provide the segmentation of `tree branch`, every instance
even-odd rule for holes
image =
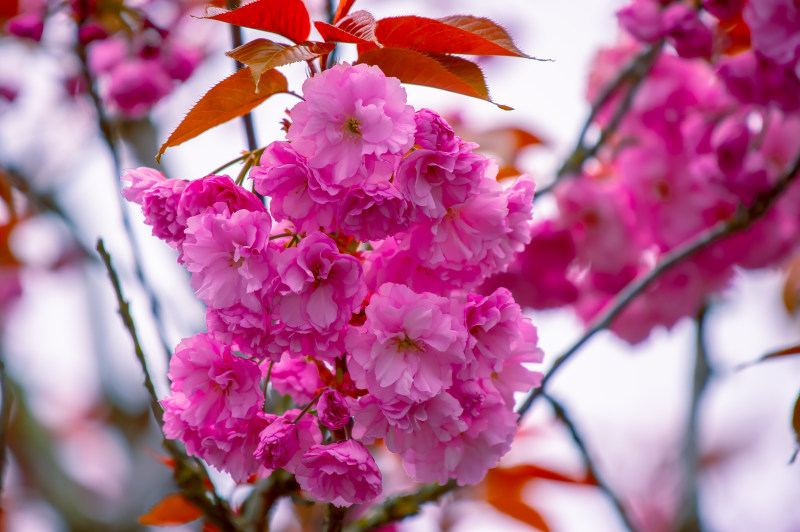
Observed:
[[[174,470],[174,477],[186,498],[205,514],[206,518],[219,529],[225,532],[235,532],[239,530],[226,503],[218,497],[215,491],[211,488],[212,499],[209,499],[207,486],[213,486],[201,464],[187,455],[177,442],[164,438],[163,444],[175,461]],[[128,302],[124,298],[118,276],[113,267],[110,255],[106,251],[102,240],[98,240],[97,249],[105,266],[116,295],[120,315],[134,345],[136,356],[144,374],[145,386],[150,397],[150,406],[159,428],[163,430],[163,408],[158,401],[158,397],[149,372],[146,359],[137,335],[135,324],[131,315]]]
[[[699,515],[698,494],[698,479],[700,455],[699,450],[699,415],[700,405],[705,388],[711,376],[711,370],[707,354],[705,339],[705,329],[708,306],[703,304],[697,315],[696,340],[696,355],[693,380],[691,406],[683,452],[684,478],[684,503],[679,532],[698,532],[703,530]]]
[[[0,496],[3,492],[6,460],[6,452],[8,443],[7,439],[10,423],[12,408],[14,401],[14,395],[10,381],[7,377],[4,362],[0,356],[0,386],[2,389],[0,399],[1,403],[0,408]],[[0,504],[1,509],[3,504]]]
[[[596,333],[611,326],[613,322],[634,299],[666,273],[674,267],[705,249],[725,238],[748,228],[765,215],[800,172],[800,154],[799,152],[790,167],[769,190],[759,195],[749,207],[740,206],[730,219],[720,222],[684,245],[664,255],[658,265],[646,274],[630,282],[615,298],[608,309],[592,321],[583,335],[566,352],[556,359],[553,365],[543,378],[540,387],[531,390],[517,410],[521,420],[538,396],[543,393],[548,382],[568,359],[572,356]]]
[[[596,482],[601,491],[606,495],[613,505],[628,530],[634,532],[638,530],[627,510],[620,499],[598,473],[597,469],[579,432],[562,404],[548,394],[543,395],[550,403],[557,418],[566,426],[570,433],[583,458],[584,462],[589,473]]]
[[[457,488],[456,481],[452,479],[443,485],[432,483],[424,484],[417,490],[410,494],[389,498],[383,503],[373,508],[368,515],[352,523],[345,528],[345,532],[354,532],[367,531],[419,513],[422,505],[428,502],[434,502],[443,495]]]
[[[556,173],[555,180],[537,191],[536,197],[538,198],[549,193],[563,177],[578,173],[586,160],[595,155],[617,129],[631,105],[640,85],[650,72],[660,54],[663,47],[663,42],[658,42],[648,47],[631,61],[603,90],[592,105],[589,115],[584,123],[573,151],[566,159]],[[627,84],[631,86],[616,109],[608,123],[603,129],[597,141],[590,148],[585,146],[586,135],[590,126],[596,119],[600,111],[617,91]]]

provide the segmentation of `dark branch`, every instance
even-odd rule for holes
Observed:
[[[457,488],[456,481],[452,479],[443,485],[432,483],[422,485],[418,490],[411,494],[390,498],[380,505],[372,509],[368,515],[352,523],[345,528],[346,532],[368,531],[419,513],[422,505],[428,502],[433,502],[445,494]]]
[[[626,508],[620,499],[599,474],[597,469],[579,432],[562,404],[546,393],[545,398],[549,401],[557,418],[566,426],[570,433],[583,458],[588,471],[592,478],[596,481],[597,485],[610,500],[628,530],[634,532],[638,530]]]

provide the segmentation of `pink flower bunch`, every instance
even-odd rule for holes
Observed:
[[[137,118],[143,116],[158,102],[172,92],[177,82],[183,82],[192,74],[203,58],[203,50],[184,43],[175,32],[160,28],[145,17],[141,30],[134,34],[132,39],[127,35],[116,34],[110,36],[98,25],[88,25],[81,27],[81,38],[88,46],[90,70],[98,77],[102,96],[111,111],[127,118]]]
[[[760,2],[705,2],[708,12],[700,13],[682,2],[636,0],[618,13],[620,24],[639,41],[654,44],[665,38],[675,51],[664,50],[640,86],[611,138],[579,175],[567,176],[555,189],[558,213],[534,227],[530,245],[504,274],[489,280],[482,289],[485,294],[501,285],[511,289],[519,302],[538,309],[572,304],[583,321],[593,320],[630,281],[649,272],[661,257],[734,215],[738,207],[751,205],[760,194],[770,189],[793,162],[800,125],[797,69],[800,56],[800,12],[795,4],[779,0]],[[737,268],[758,268],[781,263],[797,249],[800,224],[796,203],[800,187],[795,183],[765,218],[746,231],[711,246],[655,282],[614,321],[613,330],[630,343],[644,340],[655,325],[671,327],[682,317],[694,315],[708,295],[725,287]],[[628,43],[599,53],[590,79],[589,98],[595,99],[617,71],[642,49],[640,45]],[[726,48],[725,20],[740,16],[751,32],[752,47],[732,56]],[[597,115],[597,125],[605,127],[623,98],[614,94]],[[711,52],[704,43],[711,32],[719,48]]]
[[[458,137],[440,116],[429,110],[414,111],[396,79],[386,78],[377,67],[341,64],[314,76],[304,84],[304,101],[292,109],[287,141],[270,143],[251,175],[255,190],[269,197],[269,212],[255,195],[222,176],[209,176],[192,182],[169,180],[148,168],[130,171],[124,197],[141,205],[154,234],[179,250],[179,260],[191,274],[191,286],[207,307],[206,349],[201,370],[185,371],[185,347],[172,359],[172,396],[164,399],[169,436],[187,442],[187,450],[241,480],[280,468],[295,474],[299,485],[315,498],[341,506],[370,502],[381,494],[381,475],[366,445],[381,437],[402,460],[406,471],[418,481],[477,483],[509,448],[516,431],[513,394],[537,386],[541,376],[526,366],[541,361],[535,329],[504,288],[486,297],[466,291],[507,266],[530,239],[533,184],[527,177],[504,189],[493,178],[495,166]],[[300,409],[262,413],[264,395],[246,398],[246,425],[237,411],[211,429],[234,389],[223,386],[218,368],[235,363],[247,364],[249,384],[258,393],[267,382],[272,391],[289,396]],[[236,444],[236,465],[225,461],[221,450]]]

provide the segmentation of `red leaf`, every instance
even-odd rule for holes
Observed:
[[[510,107],[494,103],[489,96],[482,72],[476,64],[462,58],[443,55],[428,55],[411,50],[392,48],[376,48],[360,54],[357,62],[377,66],[388,76],[395,77],[406,83],[427,86],[486,100],[508,111]]]
[[[221,13],[206,18],[229,23],[234,25],[246,27],[278,34],[287,38],[298,44],[307,40],[311,29],[309,14],[302,0],[256,0],[256,1],[242,6],[234,10]]]
[[[161,147],[156,157],[157,161],[167,148],[178,145],[206,131],[211,128],[247,113],[273,95],[287,90],[287,82],[285,77],[274,69],[263,73],[256,89],[251,78],[249,69],[241,69],[211,88],[194,106]]]
[[[340,0],[333,21],[334,26],[347,15],[349,11],[355,2],[355,0]]]
[[[370,43],[375,43],[375,19],[368,11],[357,11],[342,20],[335,26],[321,22],[315,22],[315,26],[325,41],[329,41],[361,44]]]
[[[176,525],[188,523],[202,517],[202,512],[193,505],[180,493],[174,493],[166,496],[147,513],[139,517],[138,522],[143,525],[153,525],[157,526]]]
[[[296,62],[307,61],[331,52],[335,48],[335,44],[315,42],[306,42],[302,44],[291,46],[273,42],[266,39],[255,39],[225,54],[248,66],[251,71],[256,86],[263,72],[277,67]]]
[[[402,16],[377,20],[375,33],[379,42],[387,47],[404,48],[426,53],[441,54],[499,55],[523,57],[529,57],[518,49],[504,29],[489,19],[470,16],[451,16],[439,20],[415,16]]]
[[[789,314],[792,315],[800,308],[800,256],[797,256],[790,261],[782,294],[784,306]]]

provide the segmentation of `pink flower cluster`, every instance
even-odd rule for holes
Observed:
[[[367,446],[380,438],[399,455],[408,474],[417,481],[478,483],[509,449],[516,430],[513,395],[537,385],[542,375],[527,367],[542,360],[535,329],[505,288],[483,296],[467,291],[505,268],[529,240],[533,185],[527,177],[504,189],[493,179],[494,165],[473,151],[476,146],[461,140],[438,114],[406,105],[405,90],[374,66],[340,64],[314,76],[304,83],[304,101],[292,109],[287,141],[270,143],[251,175],[256,191],[270,197],[268,211],[255,195],[221,175],[193,181],[167,180],[155,170],[141,168],[128,172],[125,198],[140,205],[153,233],[178,250],[196,294],[207,306],[207,333],[182,341],[170,365],[172,395],[164,399],[166,435],[185,441],[188,451],[241,481],[281,468],[295,474],[299,485],[317,499],[342,506],[371,502],[381,494],[381,474]],[[263,413],[265,379],[273,390],[289,396],[301,410]]]
[[[772,187],[798,155],[800,132],[800,7],[792,1],[704,2],[704,13],[682,2],[636,0],[618,13],[620,23],[638,42],[655,43],[663,39],[675,50],[665,49],[641,85],[613,136],[579,175],[568,176],[555,188],[558,215],[535,226],[530,244],[506,273],[492,279],[482,288],[487,293],[499,286],[509,287],[521,303],[538,309],[572,304],[584,321],[592,320],[633,279],[649,272],[661,257],[733,215],[738,208],[751,205],[759,195]],[[765,218],[746,231],[713,246],[685,262],[656,282],[615,321],[613,331],[630,342],[642,341],[657,324],[670,327],[683,317],[693,315],[708,295],[724,287],[738,268],[760,268],[781,263],[798,247],[800,186],[795,183]],[[638,43],[626,43],[598,55],[591,78],[588,98],[593,101],[609,81],[642,49]],[[745,50],[731,48],[730,22],[738,16],[749,30],[751,43]],[[618,93],[598,113],[597,125],[605,128],[622,98]]]
[[[111,111],[127,118],[138,118],[144,115],[158,102],[173,91],[176,83],[187,80],[204,57],[202,50],[177,37],[175,32],[157,26],[145,18],[143,28],[132,36],[119,34],[109,36],[100,26],[88,24],[82,27],[81,38],[88,42],[89,66],[92,73],[99,80],[102,97]]]

